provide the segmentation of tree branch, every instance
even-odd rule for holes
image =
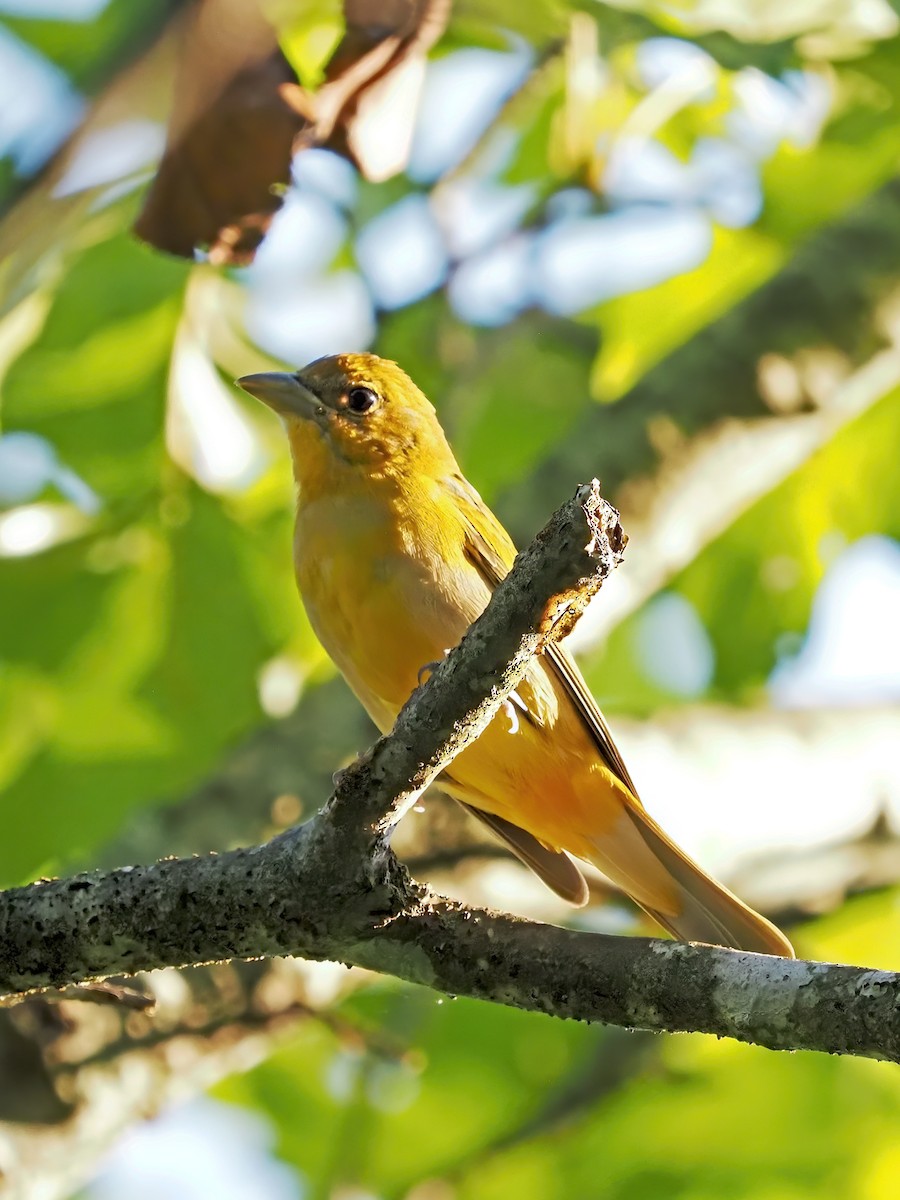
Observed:
[[[654,713],[651,721],[616,716],[614,734],[644,796],[653,796],[654,814],[674,837],[744,899],[780,925],[783,915],[827,911],[839,906],[847,892],[885,886],[900,879],[900,768],[894,751],[900,737],[900,711],[889,705],[812,709],[753,709],[699,704]],[[334,769],[375,736],[374,727],[340,678],[306,691],[295,713],[254,730],[202,784],[180,801],[140,810],[93,865],[111,867],[124,862],[149,862],[164,855],[186,855],[260,841],[315,810],[330,788]],[[441,801],[432,788],[425,802],[426,814],[405,820],[391,839],[397,854],[417,876],[451,871],[459,883],[459,863],[513,862],[508,852],[453,800]],[[533,915],[555,914],[559,908],[550,893],[537,883],[533,894],[546,902]],[[888,834],[872,842],[867,831],[887,813]],[[477,885],[462,892],[467,901],[491,903]],[[752,845],[741,822],[751,808],[754,812]],[[760,808],[757,797],[764,791],[769,803]],[[816,817],[827,812],[827,824]]]
[[[595,480],[559,510],[495,592],[488,607],[457,648],[404,707],[392,732],[342,774],[333,796],[319,817],[260,846],[196,859],[167,860],[149,866],[83,874],[67,880],[46,881],[0,894],[0,990],[16,993],[110,974],[260,955],[297,954],[312,958],[344,958],[343,950],[389,916],[417,907],[424,892],[412,883],[383,842],[387,828],[466,744],[476,738],[523,676],[533,656],[565,634],[620,559],[625,540],[616,513],[601,497]]]
[[[353,962],[456,995],[462,995],[562,1017],[655,1031],[711,1033],[780,1050],[810,1049],[900,1062],[900,974],[886,971],[744,953],[713,946],[571,931],[439,900],[388,925],[380,936],[355,949]]]
[[[700,1030],[778,1048],[810,1048],[900,1061],[900,977],[891,973],[738,953],[720,948],[574,932],[458,904],[432,894],[409,878],[385,844],[384,834],[402,810],[487,723],[522,677],[533,655],[570,629],[586,602],[619,561],[624,541],[615,511],[601,500],[596,482],[563,507],[516,565],[462,642],[404,708],[393,731],[344,773],[321,816],[256,848],[39,883],[0,894],[0,990],[16,994],[107,975],[217,960],[290,954],[360,965],[451,992],[552,1014],[656,1030]]]

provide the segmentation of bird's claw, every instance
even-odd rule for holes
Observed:
[[[429,675],[440,665],[438,661],[431,661],[420,667],[417,673],[417,684],[421,687],[425,681],[426,674]],[[444,658],[450,653],[450,649],[444,649]]]

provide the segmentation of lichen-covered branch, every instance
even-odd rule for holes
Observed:
[[[778,1049],[808,1049],[900,1061],[900,974],[837,964],[810,962],[744,953],[711,946],[565,930],[438,901],[389,925],[379,938],[356,950],[353,961],[445,991],[563,1017],[657,1031],[704,1032]]]
[[[459,645],[403,708],[393,731],[344,772],[321,816],[261,846],[193,859],[171,859],[153,864],[42,882],[0,894],[0,992],[15,993],[110,974],[260,955],[297,954],[312,958],[343,958],[346,947],[384,921],[417,905],[422,894],[388,851],[382,836],[391,822],[489,721],[524,674],[533,656],[563,632],[621,558],[624,540],[616,511],[602,500],[595,480],[559,510],[495,591],[490,604]]]
[[[900,710],[889,705],[777,710],[698,704],[654,713],[651,721],[617,716],[613,731],[643,795],[653,798],[654,814],[682,845],[697,836],[693,847],[713,873],[765,915],[823,911],[837,906],[846,892],[900,881],[900,827],[892,814],[900,813],[900,766],[894,749],[900,742]],[[374,727],[339,677],[306,692],[294,714],[253,731],[199,787],[180,802],[142,810],[103,852],[97,866],[150,861],[167,854],[185,855],[257,841],[313,812],[328,793],[334,768],[375,736]],[[508,860],[508,852],[453,801],[441,802],[431,789],[424,814],[404,821],[391,841],[402,860],[429,879],[433,872],[452,869],[459,880],[459,862]],[[795,805],[798,778],[818,810],[832,814],[825,831],[808,821],[805,835],[785,848],[784,806]],[[754,810],[754,843],[728,834],[748,805]],[[875,825],[884,815],[890,826],[876,839],[860,843],[860,827]],[[547,901],[546,914],[558,911],[549,891],[536,884],[535,893]],[[768,801],[764,811],[757,802],[763,788]]]
[[[202,961],[214,957],[291,954],[344,961],[448,992],[563,1017],[658,1031],[700,1031],[779,1049],[809,1049],[900,1061],[900,974],[835,964],[785,960],[713,947],[572,931],[464,906],[414,889],[365,887],[345,880],[323,895],[324,878],[311,846],[301,858],[292,893],[279,863],[261,861],[260,851],[181,861],[103,876],[87,896],[78,879],[44,887],[53,893],[51,904],[32,913],[43,926],[53,925],[52,955],[39,965],[28,961],[12,979],[4,967],[3,986],[18,989],[104,972],[113,961],[118,971]],[[61,939],[69,933],[75,941],[71,949]]]
[[[845,966],[796,962],[709,947],[575,932],[464,906],[433,895],[410,879],[385,844],[384,832],[397,815],[493,716],[541,648],[571,626],[573,618],[619,560],[624,541],[615,511],[601,500],[596,483],[579,491],[522,556],[464,640],[406,705],[392,733],[343,773],[322,815],[256,848],[46,881],[0,894],[0,992],[14,994],[110,975],[229,959],[291,955],[356,964],[455,993],[557,1015],[656,1030],[700,1030],[778,1048],[810,1048],[900,1061],[900,975]]]

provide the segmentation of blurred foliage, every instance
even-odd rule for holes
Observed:
[[[19,13],[0,13],[0,33],[12,39],[25,50],[36,51],[45,63],[57,69],[60,80],[66,80],[72,89],[72,97],[94,95],[131,59],[140,54],[163,28],[174,13],[185,4],[185,0],[110,0],[91,21],[77,21]],[[17,174],[11,161],[0,149],[0,213],[24,189],[28,181]]]
[[[894,391],[837,436],[802,467],[739,518],[672,581],[671,589],[687,598],[703,617],[717,664],[708,695],[718,700],[748,702],[763,700],[766,680],[788,646],[797,649],[807,626],[813,599],[827,569],[841,549],[866,535],[878,532],[900,540],[900,481],[885,449],[900,442],[900,394]],[[590,684],[608,706],[650,713],[658,704],[677,700],[636,669],[643,613],[638,612],[615,629],[606,645],[588,655],[583,664]]]
[[[264,1109],[275,1124],[279,1156],[295,1166],[311,1197],[329,1197],[352,1185],[378,1196],[471,1200],[562,1200],[574,1196],[611,1200],[783,1200],[829,1195],[846,1200],[885,1200],[893,1194],[900,1081],[893,1065],[803,1053],[781,1054],[702,1036],[661,1039],[564,1023],[461,999],[443,1001],[425,990],[378,985],[345,1001],[338,1011],[362,1032],[387,1029],[399,1044],[390,1058],[381,1044],[349,1046],[324,1026],[307,1025],[292,1043],[250,1074],[219,1085],[214,1094],[228,1102]],[[894,893],[861,899],[804,929],[800,948],[813,957],[843,957],[861,947],[852,931],[862,925],[869,953],[897,944],[899,907]],[[613,1086],[624,1055],[633,1064],[624,1084]]]
[[[341,235],[313,266],[316,229],[285,266],[225,274],[158,255],[133,241],[134,179],[98,179],[73,198],[52,198],[54,164],[30,177],[5,157],[0,202],[16,200],[0,234],[28,229],[28,254],[4,266],[0,347],[1,431],[33,433],[81,483],[80,502],[59,472],[21,484],[0,473],[0,879],[5,885],[92,862],[147,810],[180,803],[246,735],[297,699],[272,699],[264,684],[274,660],[308,696],[331,674],[295,600],[290,562],[290,472],[277,428],[226,381],[277,357],[280,343],[253,308],[266,293],[288,308],[343,271],[359,283],[375,326],[374,349],[400,361],[435,401],[467,473],[520,537],[562,497],[534,493],[540,464],[568,457],[598,405],[624,414],[612,452],[625,497],[655,436],[627,407],[630,388],[785,266],[810,235],[844,216],[896,173],[900,149],[900,37],[888,5],[739,3],[519,4],[482,0],[460,6],[434,58],[442,68],[478,51],[498,62],[521,52],[523,68],[436,179],[419,170],[377,186],[354,181],[338,202],[305,183],[300,196],[326,199]],[[220,1097],[265,1111],[278,1129],[278,1152],[322,1198],[351,1182],[378,1196],[431,1200],[582,1196],[644,1200],[790,1200],[821,1195],[874,1200],[895,1194],[900,1093],[893,1068],[803,1055],[783,1056],[694,1037],[650,1043],[601,1031],[379,983],[340,1001],[339,1014],[363,1030],[354,1044],[313,1020],[263,1066],[218,1088]],[[873,532],[900,539],[900,393],[888,391],[709,544],[669,585],[693,607],[714,655],[709,684],[690,699],[759,702],[778,659],[805,634],[816,590],[837,548]],[[632,253],[636,281],[618,277],[575,308],[542,291],[534,265],[569,221],[622,216],[689,215],[707,240],[690,261],[654,237]],[[7,30],[63,72],[86,101],[152,43],[178,4],[113,0],[88,22],[3,16]],[[370,222],[413,193],[426,197],[452,247],[432,280],[388,312],[373,303],[357,247]],[[686,698],[648,671],[641,647],[646,610],[635,613],[584,658],[591,685],[609,708],[648,713]],[[897,896],[864,896],[801,930],[802,952],[897,967]],[[675,190],[614,195],[612,165],[632,137],[662,156]],[[336,5],[315,5],[286,31],[285,46],[310,79],[328,55]],[[523,202],[473,246],[467,221],[447,218],[459,185]],[[647,51],[695,53],[705,73],[693,88],[652,80]],[[490,256],[510,249],[522,274],[487,317],[469,320],[469,305],[506,278]],[[802,85],[822,109],[799,131],[774,110]],[[712,142],[746,181],[741,210],[734,209],[734,178],[700,170]],[[824,351],[842,346],[840,329],[810,331]],[[874,353],[886,333],[873,319],[865,328]],[[753,147],[735,130],[755,118]],[[871,282],[861,277],[854,326]],[[654,278],[639,273],[656,256]]]
[[[25,13],[3,14],[1,23],[13,34],[64,72],[76,88],[89,95],[97,91],[122,65],[131,55],[143,49],[162,29],[173,13],[184,5],[185,0],[109,0],[91,20],[80,21],[29,15]]]

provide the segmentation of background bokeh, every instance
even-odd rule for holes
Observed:
[[[415,120],[405,169],[376,183],[329,149],[298,153],[290,189],[252,265],[177,260],[136,240],[130,230],[162,150],[186,3],[165,0],[0,0],[0,879],[5,887],[54,873],[254,842],[316,810],[338,765],[367,742],[369,727],[310,634],[290,568],[291,477],[278,422],[231,384],[237,374],[363,347],[397,359],[433,399],[467,474],[523,543],[581,479],[598,474],[632,537],[625,563],[576,634],[580,661],[650,808],[687,848],[790,930],[802,955],[900,968],[900,634],[900,16],[887,0],[583,2],[460,0],[428,61],[420,99],[393,116]],[[0,1168],[36,1196],[122,1196],[471,1200],[590,1197],[637,1200],[889,1200],[900,1171],[900,1085],[894,1066],[588,1027],[437,995],[324,964],[257,964],[154,976],[154,1017],[79,1004],[0,1015],[0,1119]],[[597,904],[573,917],[436,797],[408,817],[397,842],[422,873],[455,895],[589,928],[633,930],[636,916],[597,883]],[[273,10],[289,60],[314,85],[344,28],[339,3],[299,0]]]

